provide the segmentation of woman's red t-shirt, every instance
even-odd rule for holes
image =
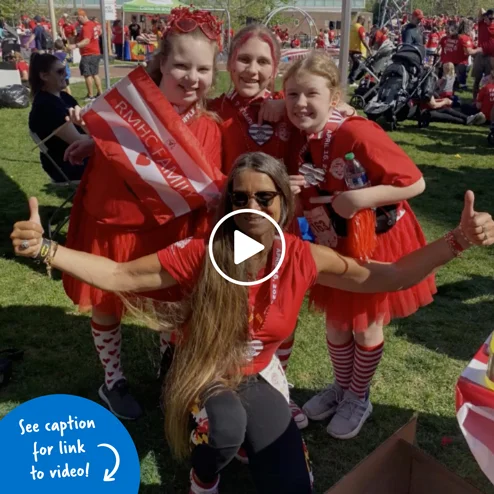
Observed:
[[[259,353],[253,359],[251,363],[244,367],[244,374],[254,374],[263,370],[271,361],[274,354],[283,341],[291,335],[295,328],[300,310],[307,290],[316,282],[317,274],[316,266],[310,248],[310,244],[291,234],[285,233],[286,253],[278,274],[278,290],[276,299],[270,307],[264,322],[252,337],[257,343],[256,347]],[[158,252],[158,257],[162,266],[177,282],[185,292],[191,292],[200,275],[208,246],[204,239],[191,239],[174,244],[169,247]],[[271,284],[269,280],[259,285],[248,287],[249,299],[249,305],[254,308],[254,312],[260,312],[265,307],[270,298]],[[261,270],[258,274],[258,280],[267,274],[266,270]]]

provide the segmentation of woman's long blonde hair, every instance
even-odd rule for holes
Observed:
[[[217,385],[235,390],[241,379],[241,369],[245,362],[248,340],[248,293],[246,287],[230,283],[216,272],[208,255],[205,255],[202,272],[190,296],[178,305],[178,310],[160,315],[162,329],[170,328],[179,321],[187,323],[178,332],[178,339],[172,364],[167,376],[164,390],[165,412],[165,434],[174,454],[182,459],[190,453],[189,430],[190,411],[194,405],[201,406],[205,399],[219,390]],[[238,157],[230,174],[216,215],[219,219],[233,210],[230,197],[235,179],[244,171],[249,170],[265,174],[271,178],[280,194],[281,206],[281,215],[279,223],[282,229],[289,225],[293,217],[294,205],[287,172],[284,165],[273,157],[263,153],[249,153]],[[213,248],[214,257],[221,270],[237,280],[248,280],[244,263],[235,266],[233,258],[233,234],[236,226],[232,218],[223,223],[214,237]]]

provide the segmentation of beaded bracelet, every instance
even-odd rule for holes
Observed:
[[[445,234],[444,237],[451,251],[455,257],[461,257],[463,251],[466,250],[456,239],[454,235],[454,231],[452,230]]]

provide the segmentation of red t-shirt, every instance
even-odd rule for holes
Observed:
[[[358,33],[361,40],[365,40],[366,36],[366,34],[364,26],[362,26],[358,29]]]
[[[80,48],[80,52],[81,56],[96,55],[100,55],[99,38],[99,28],[95,23],[91,21],[86,21],[82,26],[81,31],[79,35],[78,42],[88,38],[91,41],[85,47]]]
[[[110,225],[129,231],[152,229],[158,227],[158,223],[152,214],[136,197],[116,171],[111,163],[104,157],[97,147],[95,154],[91,157],[83,180],[85,190],[83,194],[83,205],[86,212],[103,224]],[[189,127],[203,148],[204,156],[216,167],[221,168],[221,134],[217,123],[208,117],[203,115],[190,121]],[[184,215],[167,224],[167,231],[170,237],[170,243],[180,238],[185,238],[193,233],[188,231],[196,226],[195,221],[190,221],[189,215]],[[111,183],[111,195],[107,192]]]
[[[75,35],[76,31],[75,25],[67,22],[63,26],[63,30],[66,37],[70,37]]]
[[[429,36],[427,43],[426,48],[431,49],[437,49],[437,48],[439,45],[440,38],[439,33],[431,33]]]
[[[298,48],[300,45],[300,40],[298,39],[294,39],[293,41],[292,39],[291,46],[293,48]]]
[[[481,111],[485,116],[487,120],[491,120],[491,116],[494,105],[494,83],[490,83],[485,85],[479,92],[477,98],[477,102],[481,104]]]
[[[329,149],[328,169],[326,173],[326,179],[321,188],[332,193],[347,190],[343,175],[344,156],[348,153],[352,152],[365,169],[372,186],[381,185],[390,185],[400,187],[407,187],[417,182],[423,175],[410,158],[388,135],[380,126],[373,122],[357,117],[350,117],[335,131]],[[311,139],[309,143],[309,148],[313,162],[316,166],[323,167],[323,153],[324,149],[323,136],[321,138]],[[297,153],[293,150],[292,155]]]
[[[379,48],[388,38],[389,37],[385,34],[380,30],[379,29],[376,33],[375,38],[375,43]]]
[[[126,36],[128,33],[128,28],[126,25],[124,29],[120,26],[116,26],[112,28],[112,43],[117,44],[123,44],[123,38],[124,32]]]
[[[283,341],[293,333],[306,292],[315,283],[317,276],[316,266],[310,249],[310,244],[293,235],[285,233],[286,249],[284,260],[278,272],[278,289],[276,299],[269,309],[265,321],[252,337],[257,343],[258,355],[253,358],[252,362],[243,368],[243,373],[247,375],[261,372],[271,361],[272,357]],[[158,252],[158,257],[162,266],[179,284],[186,292],[190,292],[200,276],[207,248],[207,241],[200,239],[192,239],[188,242],[181,242]],[[259,285],[248,287],[249,305],[254,308],[255,313],[263,313],[266,302],[270,297],[271,284],[269,280]],[[257,280],[261,278],[270,271],[269,267],[258,272]]]
[[[494,23],[487,25],[485,22],[481,21],[478,28],[478,46],[482,48],[484,55],[494,56]]]
[[[21,73],[24,71],[29,71],[29,67],[27,63],[25,61],[21,61],[16,63],[16,69]]]
[[[34,30],[36,26],[36,22],[34,20],[30,20],[28,24],[30,29],[33,30]]]
[[[469,56],[467,52],[467,48],[473,48],[473,42],[470,36],[462,34],[458,36],[457,50],[453,58],[453,62],[455,65],[460,64],[464,65],[468,65]]]
[[[249,133],[249,129],[250,125],[234,106],[228,95],[224,94],[221,96],[208,102],[208,108],[218,114],[222,120],[220,125],[223,139],[223,173],[228,174],[234,162],[241,154],[260,151],[268,154],[278,159],[283,159],[286,148],[285,145],[288,141],[290,136],[290,126],[286,118],[275,124],[267,124],[273,129],[273,133],[267,142],[259,145]],[[251,102],[249,106],[249,114],[253,122],[257,125],[258,112],[263,98],[261,97]],[[240,103],[246,105],[247,101]]]
[[[459,39],[447,36],[440,39],[441,53],[441,64],[450,63],[455,63],[455,59],[458,49]]]
[[[335,40],[336,36],[336,35],[334,30],[330,30],[328,33],[328,38],[330,42],[333,42]]]
[[[316,42],[316,47],[319,48],[323,48],[325,47],[325,43],[324,38],[320,37],[317,37]]]

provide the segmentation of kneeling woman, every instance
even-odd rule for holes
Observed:
[[[16,223],[11,237],[17,255],[34,258],[96,287],[113,292],[140,292],[167,288],[179,283],[190,296],[162,315],[161,328],[174,327],[180,321],[187,321],[179,335],[175,356],[167,377],[166,408],[166,433],[175,455],[182,458],[188,455],[190,436],[194,445],[192,449],[191,493],[218,493],[219,473],[233,458],[241,444],[246,448],[257,492],[269,494],[276,492],[302,494],[311,492],[311,477],[302,437],[290,414],[286,382],[275,355],[277,347],[293,332],[306,291],[317,282],[339,289],[361,292],[373,292],[399,290],[415,284],[474,244],[487,245],[494,243],[494,224],[490,215],[473,211],[473,193],[468,191],[459,227],[438,240],[392,263],[369,262],[364,264],[338,254],[330,248],[305,242],[285,232],[286,254],[276,277],[265,283],[247,288],[230,283],[217,273],[206,251],[208,242],[202,238],[185,240],[158,252],[130,262],[120,263],[101,257],[65,248],[42,238],[36,199],[31,199],[31,220]],[[293,214],[293,200],[286,168],[275,159],[263,153],[241,155],[231,171],[218,213],[220,217],[232,211],[247,208],[263,211],[277,221],[282,229],[289,225]],[[263,278],[277,263],[281,250],[281,241],[270,222],[255,215],[242,213],[224,222],[214,237],[212,250],[218,266],[232,278],[245,281]],[[236,266],[233,256],[233,239],[236,228],[265,246],[263,252]],[[191,415],[197,425],[191,436],[189,427]]]

